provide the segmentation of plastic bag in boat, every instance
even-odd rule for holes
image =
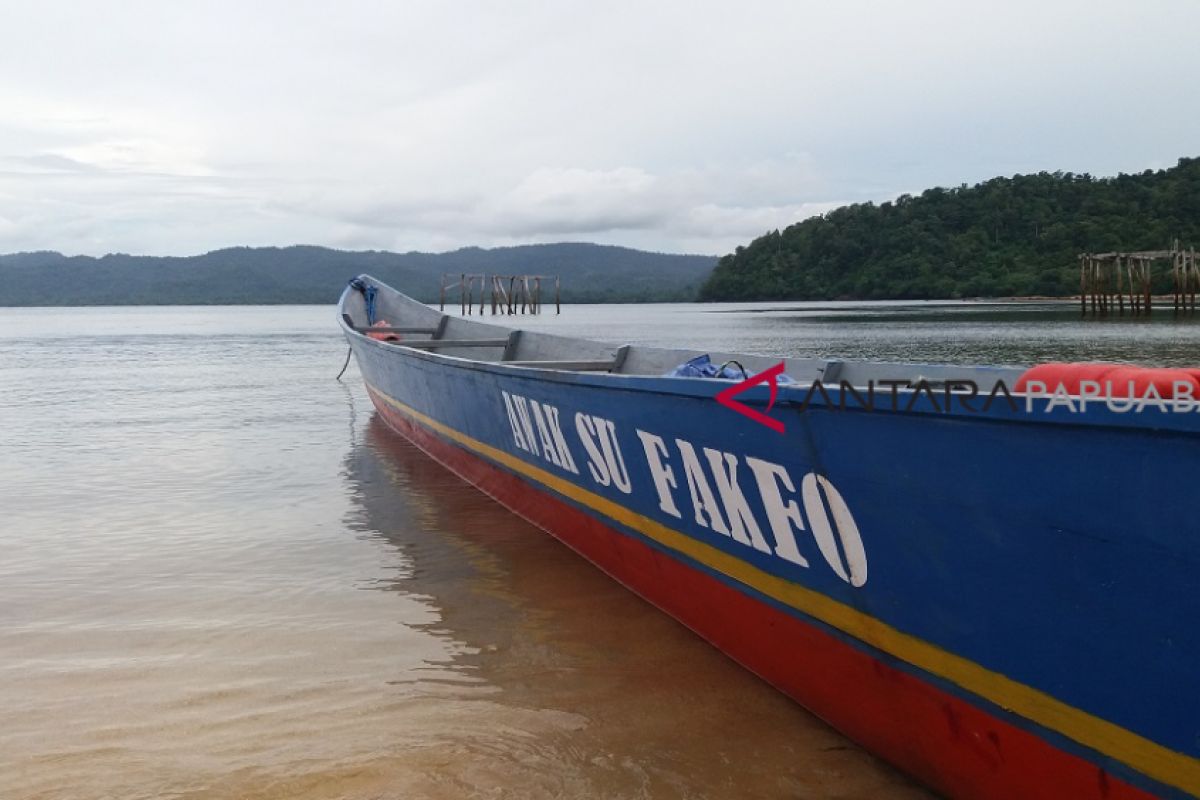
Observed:
[[[664,375],[668,377],[684,377],[717,378],[732,380],[744,380],[755,374],[749,372],[737,361],[728,361],[719,366],[713,364],[708,354],[703,354],[679,365]],[[779,374],[776,379],[780,383],[795,383],[794,379],[784,374]]]

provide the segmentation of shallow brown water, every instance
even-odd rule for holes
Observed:
[[[915,798],[928,796],[539,531],[512,516],[386,430],[375,418],[353,367],[342,385],[332,379],[346,354],[329,308],[0,309],[0,800],[275,798]],[[751,308],[677,306],[569,308],[526,324],[602,338],[769,353],[926,361],[1022,363],[1046,358],[1131,360],[1151,364],[1200,364],[1200,324],[1169,319],[1085,322],[1064,306],[800,304]]]
[[[776,798],[915,798],[927,795],[541,532],[509,514],[391,433],[374,416],[352,367],[345,385],[332,381],[345,354],[329,308],[0,310],[0,799],[71,798]]]
[[[422,753],[393,764],[418,793],[456,797],[475,793],[549,797],[921,797],[925,794],[709,647],[695,636],[594,569],[590,564],[472,490],[374,418],[367,430],[368,451],[357,457],[349,475],[362,479],[364,522],[411,559],[414,571],[393,588],[425,593],[442,611],[436,629],[469,646],[452,660],[456,669],[481,681],[480,697],[459,696],[446,702],[481,729],[458,731]]]

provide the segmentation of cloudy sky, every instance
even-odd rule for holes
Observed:
[[[761,233],[839,205],[1020,172],[1059,170],[1105,174],[1170,166],[1181,156],[1200,156],[1200,1],[973,2],[578,2],[10,2],[0,0],[0,252],[50,248],[69,253],[193,254],[225,246],[306,243],[356,249],[432,250],[546,241],[597,241],[672,252],[723,253]]]

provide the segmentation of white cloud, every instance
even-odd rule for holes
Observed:
[[[539,168],[527,176],[511,190],[496,199],[491,225],[498,232],[510,231],[514,234],[585,233],[617,229],[642,229],[663,223],[667,210],[662,207],[666,189],[661,179],[638,168],[621,167],[611,170],[590,170],[578,168]]]
[[[1161,30],[1191,30],[1200,20],[1195,4],[982,3],[965,6],[940,0],[895,4],[862,2],[410,4],[279,2],[4,3],[0,2],[0,251],[47,247],[72,252],[190,253],[227,245],[309,243],[408,250],[575,238],[714,254],[844,201],[887,198],[913,186],[944,185],[1037,168],[1108,173],[1170,163],[1193,150],[1200,110],[1176,101],[1192,94],[1199,69],[1186,49],[1157,46]],[[1171,124],[1144,125],[1164,108],[1172,108]]]

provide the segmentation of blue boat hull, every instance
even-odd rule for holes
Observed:
[[[410,350],[348,333],[372,398],[386,420],[432,455],[541,526],[859,741],[948,795],[966,797],[1180,797],[1200,795],[1200,700],[1196,692],[1199,530],[1190,496],[1200,469],[1199,415],[1128,416],[1100,407],[1081,413],[995,404],[988,412],[943,409],[931,395],[873,411],[786,385],[770,413],[786,425],[782,435],[713,401],[720,385],[711,381],[525,370]],[[765,412],[766,389],[748,391],[741,399]]]

